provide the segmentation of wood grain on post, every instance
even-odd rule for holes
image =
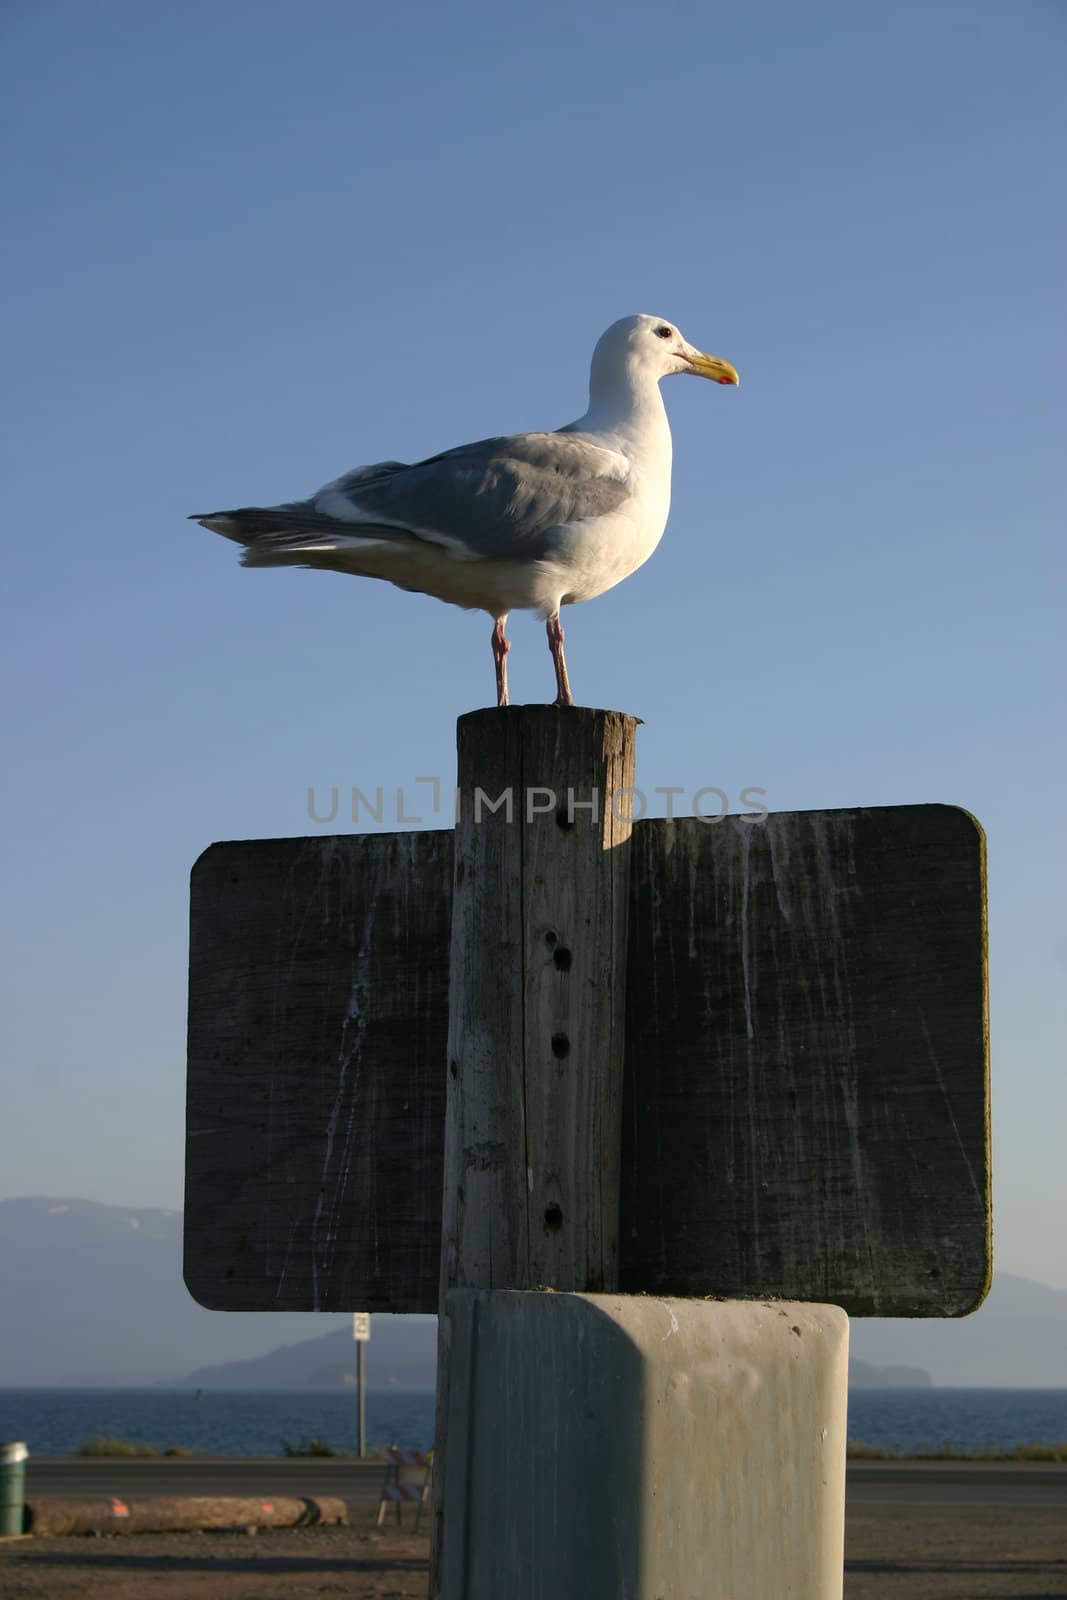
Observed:
[[[439,1593],[443,1461],[450,1337],[445,1295],[450,1287],[610,1291],[617,1287],[621,1126],[630,837],[636,720],[614,711],[531,706],[471,713],[458,721],[458,814],[455,837],[441,1275],[434,1539],[430,1593]]]

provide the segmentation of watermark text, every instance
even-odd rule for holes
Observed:
[[[731,814],[732,795],[722,786],[707,784],[691,789],[684,785],[657,785],[648,791],[634,785],[603,793],[595,788],[583,793],[569,787],[558,791],[551,786],[507,787],[495,795],[478,786],[469,791],[446,789],[439,776],[420,776],[412,781],[422,789],[378,786],[307,786],[306,815],[316,825],[326,827],[342,821],[355,827],[414,826],[447,816],[455,824],[469,816],[476,824],[502,817],[506,823],[532,823],[541,816],[552,815],[570,827],[582,822],[599,827],[609,814],[619,822],[640,821],[653,814],[672,820],[690,816],[708,824],[720,823]],[[764,787],[747,784],[737,791],[738,820],[754,824],[763,823],[769,812]]]

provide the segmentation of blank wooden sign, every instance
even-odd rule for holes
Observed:
[[[448,831],[215,844],[201,856],[192,873],[185,1233],[185,1282],[202,1305],[225,1310],[436,1310],[442,1180],[452,835]]]
[[[769,1295],[839,1303],[853,1315],[950,1316],[973,1310],[986,1291],[990,1269],[984,838],[973,818],[955,807],[927,806],[773,814],[764,821],[648,823],[633,832],[630,966],[621,1248],[623,1289],[682,1295]]]
[[[980,1302],[990,1275],[983,837],[971,817],[951,807],[924,806],[772,815],[763,822],[641,822],[633,828],[620,1257],[623,1290],[687,1295],[778,1296],[839,1303],[853,1315],[959,1316]],[[438,1291],[452,847],[450,832],[215,844],[199,860],[192,875],[185,1279],[196,1299],[218,1309],[435,1311]]]

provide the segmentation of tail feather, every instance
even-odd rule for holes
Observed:
[[[240,564],[247,567],[264,567],[294,565],[332,565],[337,552],[345,549],[357,551],[371,543],[411,546],[421,542],[415,534],[402,528],[344,522],[316,511],[309,501],[273,507],[247,507],[204,514],[193,514],[190,518],[206,528],[244,546]]]
[[[190,518],[206,528],[239,543],[253,544],[264,538],[292,535],[299,538],[309,534],[321,536],[330,528],[337,532],[330,520],[316,513],[310,507],[297,504],[292,506],[264,507],[247,507],[204,514],[193,514]]]

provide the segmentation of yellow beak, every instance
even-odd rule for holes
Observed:
[[[738,386],[740,381],[737,371],[729,362],[696,350],[688,350],[683,353],[690,372],[721,384]]]

